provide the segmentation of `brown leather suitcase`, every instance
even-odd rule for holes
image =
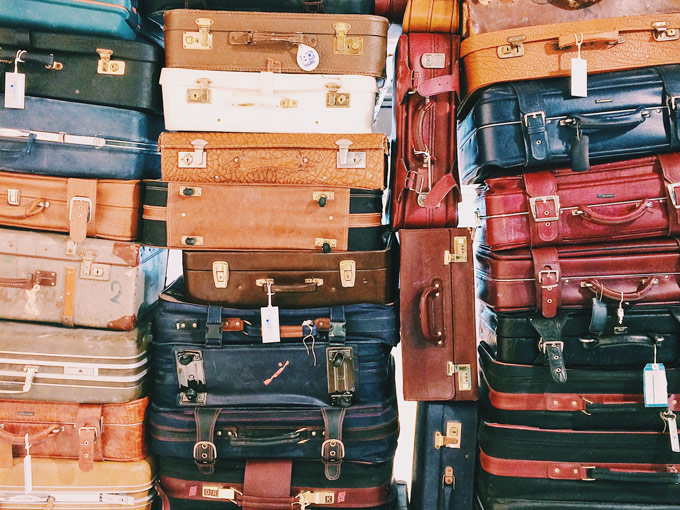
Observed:
[[[374,14],[388,18],[391,21],[395,23],[401,23],[403,19],[406,6],[408,0],[374,0]]]
[[[187,182],[281,184],[315,184],[370,189],[383,189],[385,185],[385,168],[388,151],[387,136],[380,134],[324,134],[181,132],[163,132],[158,140],[161,154],[162,177],[164,181]]]
[[[145,411],[148,404],[147,397],[126,403],[116,404],[84,404],[60,402],[36,402],[16,400],[0,400],[0,467],[12,467],[13,459],[25,456],[25,444],[28,439],[31,457],[78,459],[81,471],[93,470],[95,461],[141,461],[148,455],[145,421]]]
[[[404,399],[409,400],[476,400],[478,395],[476,353],[473,258],[472,253],[472,229],[448,229],[401,230],[400,303]]]
[[[388,19],[367,15],[217,11],[177,9],[166,12],[164,16],[166,67],[231,71],[266,71],[282,73],[349,74],[380,77],[385,73]]]
[[[135,240],[141,233],[139,228],[141,221],[141,181],[137,180],[82,179],[7,172],[0,172],[0,194],[7,202],[0,205],[0,225],[69,233],[71,239],[75,242],[80,242],[87,236],[122,241]]]
[[[459,0],[408,0],[405,10],[403,21],[403,33],[410,33],[435,32],[457,33],[459,29],[460,5]]]
[[[290,308],[304,308],[361,303],[387,304],[393,302],[396,292],[395,286],[398,267],[397,250],[390,247],[384,250],[334,253],[258,251],[239,252],[235,251],[215,252],[183,251],[183,266],[185,293],[189,300],[196,302],[241,307],[267,306],[267,282],[271,282],[271,290],[274,294],[273,304]]]

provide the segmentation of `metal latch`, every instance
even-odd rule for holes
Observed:
[[[98,263],[93,262],[97,254],[96,250],[85,250],[86,249],[78,251],[82,259],[80,267],[80,278],[90,280],[108,281],[110,277],[110,265],[106,264]]]
[[[446,432],[444,436],[438,431],[435,432],[434,441],[434,445],[435,449],[440,449],[441,447],[452,448],[461,448],[461,435],[462,423],[460,422],[447,421],[446,426]]]
[[[19,189],[14,189],[8,188],[7,193],[7,201],[9,205],[13,205],[16,206],[20,205],[21,194]]]
[[[453,468],[450,466],[446,466],[445,469],[444,474],[442,479],[443,485],[451,485],[455,487],[455,477],[453,472]]]
[[[509,58],[520,57],[524,55],[524,49],[523,42],[527,37],[523,35],[519,35],[517,36],[512,36],[507,38],[508,45],[499,46],[497,49],[497,53],[498,57],[502,59]]]
[[[339,149],[337,156],[337,168],[345,169],[348,168],[366,168],[366,158],[367,160],[366,152],[349,152],[349,148],[353,142],[346,139],[336,140],[336,145],[338,145]]]
[[[441,69],[445,67],[446,59],[446,55],[443,53],[424,53],[421,58],[421,64],[423,68],[432,69]]]
[[[466,263],[468,259],[467,237],[463,236],[455,236],[453,244],[453,253],[446,250],[444,253],[444,264],[448,265],[452,263]]]
[[[341,86],[335,83],[329,83],[324,86],[329,90],[327,93],[326,107],[345,108],[349,108],[350,104],[350,93],[348,92],[339,93],[338,91]]]
[[[205,405],[207,398],[206,380],[204,370],[202,352],[198,350],[182,350],[175,352],[179,391],[179,405]]]
[[[260,278],[255,281],[256,286],[261,287],[267,286],[274,285],[274,279],[270,278]]]
[[[187,103],[194,103],[211,104],[211,92],[209,88],[211,81],[207,78],[200,78],[195,81],[199,87],[197,88],[191,88],[187,89]]]
[[[447,376],[452,377],[456,374],[458,374],[458,391],[470,391],[472,388],[472,373],[471,366],[468,364],[455,365],[452,361],[447,361]]]
[[[334,492],[326,491],[320,491],[314,492],[310,491],[306,491],[299,494],[297,497],[301,510],[305,510],[307,506],[314,505],[329,505],[335,503]]]
[[[228,284],[229,274],[229,264],[225,261],[214,261],[212,265],[212,271],[214,284],[215,288],[227,288]]]
[[[179,186],[179,194],[186,197],[200,197],[202,194],[202,188],[195,186]]]
[[[234,501],[236,497],[236,490],[232,488],[227,488],[216,486],[205,486],[205,484],[202,488],[202,496],[205,498],[215,499],[228,500]]]
[[[353,260],[343,260],[339,262],[340,272],[340,278],[342,287],[349,288],[355,286],[356,270],[356,262]]]
[[[335,199],[335,194],[331,191],[314,191],[313,194],[313,201],[318,203],[319,206],[324,207],[328,201]]]
[[[324,280],[321,278],[305,278],[304,282],[307,284],[314,284],[318,287],[319,286],[323,286]]]
[[[97,67],[97,74],[121,76],[125,74],[125,62],[121,60],[110,60],[113,53],[113,50],[97,48],[96,51],[100,57]]]
[[[214,20],[209,18],[200,18],[195,19],[195,23],[198,27],[198,31],[189,31],[183,32],[183,49],[200,50],[213,50],[213,35],[210,31],[210,27],[214,24]]]
[[[654,30],[653,36],[655,40],[660,42],[667,41],[678,40],[680,36],[680,31],[676,28],[668,28],[668,22],[662,21],[664,22],[655,22],[651,24]]]
[[[190,142],[194,148],[193,152],[183,151],[178,151],[178,168],[206,168],[207,164],[207,154],[203,151],[208,142],[202,139],[197,139]]]
[[[204,239],[203,241],[203,236],[190,236],[182,235],[181,238],[181,244],[187,246],[199,246],[203,245]]]
[[[328,249],[333,249],[337,247],[337,239],[325,238],[315,238],[314,242],[314,246],[317,247],[321,247],[325,249],[327,244]]]
[[[346,346],[333,346],[326,349],[326,357],[328,388],[331,400],[331,405],[342,407],[349,407],[352,403],[353,394],[355,391],[355,374],[353,348]]]
[[[335,54],[354,55],[361,55],[363,52],[363,37],[348,37],[347,34],[351,27],[350,23],[341,22],[332,24],[336,34],[334,39],[333,50]]]

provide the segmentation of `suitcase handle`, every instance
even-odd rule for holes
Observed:
[[[32,434],[28,434],[28,442],[32,445],[39,443],[48,439],[63,431],[64,427],[60,425],[50,425],[39,432]],[[25,445],[25,438],[26,434],[14,434],[1,429],[0,430],[0,441],[14,445]]]
[[[581,345],[584,350],[589,350],[602,349],[610,347],[622,347],[629,346],[654,348],[664,341],[661,335],[655,336],[626,334],[620,335],[610,335],[596,336],[593,338],[578,338]]]
[[[312,438],[310,429],[303,428],[294,431],[272,436],[256,437],[241,437],[231,431],[227,431],[226,435],[228,441],[231,446],[249,447],[276,446],[283,444],[298,444],[307,441]]]
[[[582,43],[591,43],[602,42],[610,44],[618,44],[620,42],[620,35],[618,30],[613,30],[609,31],[596,33],[581,33],[575,34],[573,33],[560,35],[558,39],[558,49],[563,49],[577,45],[577,36],[582,36]],[[581,37],[578,37],[580,42]]]
[[[425,340],[438,347],[443,347],[444,343],[443,332],[439,330],[434,333],[431,323],[430,318],[434,316],[434,310],[430,308],[430,302],[440,296],[441,286],[441,282],[435,281],[432,286],[424,290],[421,295],[419,303],[420,317],[420,325],[422,334]]]
[[[32,149],[36,136],[34,133],[29,133],[26,139],[25,146],[19,149],[14,149],[4,148],[0,147],[0,152],[4,157],[8,157],[17,158],[25,155],[29,155]],[[11,141],[15,144],[19,142],[16,141]]]
[[[650,277],[642,280],[637,290],[632,292],[615,291],[607,287],[596,279],[594,278],[588,278],[584,281],[581,282],[581,286],[588,289],[599,297],[605,297],[609,299],[622,302],[625,301],[638,301],[642,299],[651,292],[655,285],[658,284],[658,278]]]
[[[36,215],[44,211],[49,204],[46,200],[41,199],[37,199],[29,206],[22,208],[14,206],[0,206],[0,217],[4,218],[21,219],[25,219]]]
[[[228,40],[230,45],[252,46],[258,43],[267,43],[286,42],[294,45],[305,44],[305,35],[301,33],[292,34],[288,33],[262,32],[244,31],[236,32],[229,32]],[[316,45],[316,37],[310,35],[308,38],[309,45],[313,46]]]
[[[591,467],[590,469],[586,468],[586,472],[590,480],[615,481],[622,482],[645,483],[662,483],[666,484],[671,483],[677,484],[680,483],[680,473],[668,471],[650,472],[643,472],[633,471],[629,472],[621,471],[614,471],[610,469],[597,467]],[[676,470],[675,465],[670,465],[665,468]]]
[[[286,284],[271,284],[271,292],[275,294],[280,293],[305,293],[316,292],[319,285],[318,278],[317,281],[312,282],[308,283]],[[267,294],[267,286],[263,285],[262,289],[265,294]]]
[[[580,216],[585,220],[600,225],[616,225],[628,223],[637,219],[644,215],[653,205],[652,201],[648,199],[644,199],[629,213],[617,216],[598,213],[595,209],[588,206],[581,205],[571,213],[574,215]]]
[[[25,62],[29,62],[41,64],[48,69],[53,69],[55,62],[53,54],[36,52],[31,50],[30,51],[26,51],[21,54],[21,60]],[[0,59],[4,61],[14,61],[17,53],[16,45],[14,49],[0,48]]]
[[[606,115],[589,116],[573,114],[561,121],[561,124],[577,129],[577,131],[589,131],[620,128],[633,127],[643,123],[649,116],[644,106],[640,106],[635,111]]]
[[[227,104],[228,106],[237,107],[250,107],[255,106],[279,108],[289,108],[297,105],[297,101],[284,96],[266,96],[242,94],[234,94],[228,97]]]
[[[56,273],[43,271],[38,270],[27,278],[0,278],[0,288],[4,287],[7,288],[16,288],[29,290],[33,289],[35,285],[42,286],[55,286],[56,282]]]
[[[23,368],[26,372],[25,379],[21,390],[4,390],[0,389],[0,394],[18,394],[25,393],[29,392],[32,386],[33,380],[37,371],[38,371],[38,367],[32,366],[27,366]],[[13,383],[5,382],[2,384],[21,384],[19,383]]]

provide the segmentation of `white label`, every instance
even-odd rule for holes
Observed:
[[[275,343],[280,342],[279,317],[279,310],[278,306],[269,306],[261,308],[262,339],[263,343]]]
[[[677,425],[676,418],[674,415],[668,419],[669,432],[671,445],[672,452],[680,452],[680,441],[678,435],[678,430]]]
[[[300,68],[305,71],[312,71],[318,67],[320,59],[317,51],[313,48],[309,46],[303,44],[299,44],[297,54],[297,62]]]
[[[216,499],[230,500],[234,500],[236,495],[234,489],[228,488],[223,488],[216,486],[202,486],[202,496],[207,498]]]
[[[29,494],[33,491],[32,480],[32,468],[31,457],[28,452],[24,459],[24,490],[25,494]]]
[[[9,73],[5,73],[5,108],[24,109],[25,83],[25,74],[16,72]]]
[[[644,392],[644,397],[645,407],[667,407],[668,403],[667,382],[664,364],[648,363],[643,370]]]
[[[577,58],[571,58],[571,95],[578,97],[587,97],[587,62],[585,59]]]

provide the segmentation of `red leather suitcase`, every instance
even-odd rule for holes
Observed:
[[[402,35],[398,42],[395,87],[395,111],[397,142],[393,160],[395,165],[392,210],[392,224],[394,228],[428,228],[457,226],[457,206],[461,199],[460,186],[456,162],[456,106],[459,88],[458,58],[459,54],[459,36],[442,33],[412,33]]]
[[[522,249],[495,252],[484,246],[480,246],[477,252],[477,266],[476,271],[477,297],[497,312],[524,311],[535,309],[546,317],[554,317],[558,309],[564,307],[584,307],[590,304],[594,297],[624,304],[632,302],[656,303],[680,303],[680,240],[676,238],[658,239],[584,245]]]
[[[404,16],[404,12],[406,8],[407,0],[374,0],[374,14],[388,18],[392,22],[401,24]]]
[[[610,241],[638,238],[666,237],[680,233],[680,206],[676,192],[680,186],[680,152],[592,166],[588,172],[572,172],[570,168],[524,173],[520,175],[488,179],[478,198],[478,214],[482,225],[480,242],[496,251],[521,247],[555,245]]]

